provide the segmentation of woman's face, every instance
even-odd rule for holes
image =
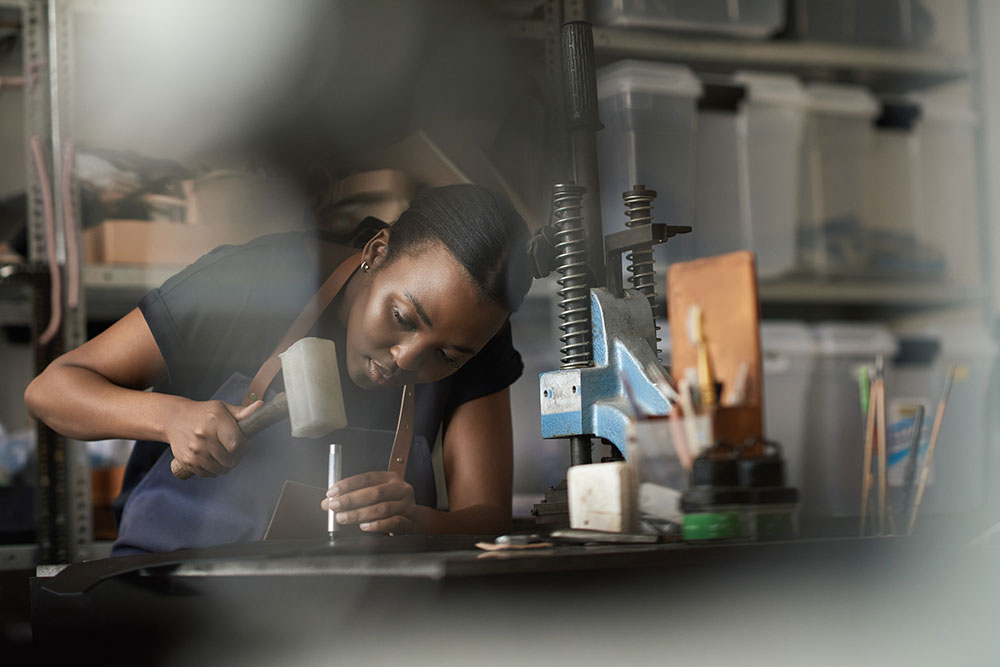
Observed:
[[[500,305],[482,301],[472,279],[450,252],[442,244],[435,242],[415,248],[385,263],[384,231],[365,248],[365,257],[371,269],[357,272],[354,279],[361,281],[361,286],[349,307],[346,356],[348,373],[355,384],[367,390],[392,385],[432,382],[450,375],[475,355],[499,330],[509,313]]]

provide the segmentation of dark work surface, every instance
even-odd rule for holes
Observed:
[[[29,570],[0,570],[0,662],[12,665],[21,664],[20,658],[27,659],[31,646],[30,606],[29,601],[29,578],[33,573]]]
[[[497,556],[467,550],[475,538],[364,538],[346,540],[332,549],[321,543],[242,545],[184,559],[162,556],[124,574],[104,578],[81,594],[51,591],[56,579],[32,579],[32,621],[36,648],[43,659],[72,647],[75,662],[92,660],[96,664],[216,665],[315,664],[362,664],[546,664],[601,665],[657,661],[670,654],[683,663],[717,664],[735,660],[753,664],[865,664],[889,657],[912,664],[990,664],[1000,653],[991,624],[1000,590],[995,549],[973,549],[944,541],[891,538],[700,546],[567,547]]]

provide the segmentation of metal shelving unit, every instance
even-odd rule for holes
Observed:
[[[952,81],[969,81],[975,90],[981,86],[981,69],[977,62],[978,45],[974,33],[962,54],[920,49],[886,48],[777,39],[768,40],[728,39],[699,35],[689,36],[671,32],[595,25],[593,29],[595,52],[601,65],[623,58],[667,61],[690,66],[700,71],[774,70],[794,74],[804,79],[849,82],[865,85],[884,93],[910,91]],[[988,256],[983,255],[980,282],[971,286],[924,280],[857,280],[796,276],[760,281],[759,296],[763,309],[787,313],[790,306],[805,306],[809,316],[822,313],[824,306],[832,306],[831,312],[844,313],[844,307],[869,316],[883,308],[895,311],[949,307],[986,307],[991,297]],[[544,48],[547,69],[553,42],[558,48],[558,24],[562,21],[588,19],[584,3],[574,0],[548,0],[544,20],[505,20],[502,25],[508,37],[529,47]],[[989,217],[985,198],[980,197],[981,248],[987,248]],[[974,29],[979,11],[977,0],[969,0],[969,21]],[[981,177],[979,190],[984,193],[988,183]],[[558,75],[550,86],[559,86]],[[544,289],[532,292],[545,297]],[[559,73],[548,72],[549,80]]]
[[[88,305],[88,319],[108,321],[118,319],[135,307],[142,296],[149,290],[159,286],[168,278],[184,267],[177,266],[84,265],[82,278]]]
[[[952,286],[947,284],[914,282],[909,283],[861,281],[856,282],[846,281],[825,282],[816,280],[792,278],[774,281],[764,280],[759,283],[759,296],[762,303],[810,303],[882,305],[894,305],[912,307],[920,306],[933,307],[955,305],[972,305],[982,303],[988,294],[981,286]]]
[[[758,295],[762,305],[805,304],[856,305],[873,306],[895,306],[911,308],[969,305],[982,305],[988,297],[988,292],[982,286],[954,286],[945,284],[925,282],[893,282],[851,281],[845,280],[829,281],[807,278],[762,279],[758,286]],[[534,283],[528,298],[556,298],[557,285],[552,281],[545,280]]]
[[[980,73],[972,53],[958,54],[920,50],[817,43],[786,40],[747,40],[681,36],[667,32],[594,26],[595,51],[600,59],[637,58],[685,63],[700,69],[735,70],[745,68],[780,70],[808,78],[855,81],[887,91],[919,88],[957,79],[974,78]],[[759,295],[763,305],[786,306],[790,304],[884,306],[897,306],[909,309],[983,305],[990,295],[986,285],[954,285],[935,282],[886,282],[838,280],[798,277],[761,281]],[[135,305],[140,296],[180,268],[176,267],[85,266],[84,271],[89,313],[105,318],[119,316]],[[558,25],[565,20],[586,19],[585,3],[578,0],[548,0],[544,5],[543,20],[505,20],[502,27],[509,38],[539,48],[539,60],[544,62],[547,70],[558,64],[558,54],[550,53],[553,39],[558,40]],[[82,3],[90,11],[108,7],[107,1]],[[546,297],[544,288],[532,292]]]
[[[50,3],[45,0],[0,0],[0,6],[20,11],[21,19],[25,86],[24,95],[29,264],[4,268],[0,317],[6,323],[31,324],[34,332],[43,331],[50,318],[50,275],[47,263],[53,250],[64,292],[69,281],[62,193],[60,144],[66,127],[67,101],[63,90],[69,69],[66,46],[68,2]],[[0,546],[0,567],[30,567],[33,562],[67,562],[88,558],[92,539],[89,472],[86,444],[66,439],[45,426],[38,425],[36,511],[37,545]],[[57,334],[47,345],[35,344],[35,367],[39,371],[63,351],[79,345],[84,339],[85,309],[83,302],[74,310],[61,303],[63,315]],[[55,216],[54,230],[46,231],[45,210],[50,207]],[[41,147],[41,165],[37,164],[31,144],[34,139]]]
[[[48,275],[43,266],[48,254],[48,242],[45,231],[44,212],[46,204],[43,174],[51,173],[50,102],[47,70],[48,56],[48,17],[46,0],[0,0],[0,7],[17,11],[20,16],[23,74],[25,164],[29,251],[28,264],[4,266],[0,278],[0,320],[9,324],[33,324],[36,332],[46,325],[40,318],[48,303]],[[38,440],[38,474],[35,493],[37,544],[27,545],[17,544],[0,546],[0,569],[27,569],[40,559],[57,557],[56,553],[69,555],[65,515],[59,511],[49,511],[54,507],[68,506],[67,467],[59,463],[65,458],[63,444],[39,427]],[[48,347],[35,347],[35,366],[40,369],[56,352],[60,342],[54,341]],[[39,142],[41,162],[40,167],[31,148],[32,137]]]
[[[593,30],[595,53],[602,59],[634,58],[669,61],[704,68],[738,69],[742,68],[773,69],[812,77],[845,79],[892,87],[894,82],[904,82],[907,88],[929,85],[969,75],[975,70],[975,60],[969,55],[960,55],[909,49],[897,49],[790,41],[759,41],[732,39],[694,38],[656,31],[595,26]],[[503,27],[510,38],[541,42],[546,38],[546,24],[542,21],[507,21]]]

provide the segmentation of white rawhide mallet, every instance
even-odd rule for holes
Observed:
[[[285,391],[277,395],[252,414],[237,423],[244,436],[249,439],[264,429],[287,417],[290,422],[292,437],[317,438],[347,426],[347,421],[337,360],[335,344],[330,340],[310,337],[301,339],[280,354]],[[173,474],[180,479],[187,479],[193,475],[174,459],[170,464]]]

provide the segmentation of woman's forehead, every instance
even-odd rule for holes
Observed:
[[[507,313],[500,305],[483,299],[481,291],[469,273],[443,245],[437,244],[419,252],[402,254],[387,267],[384,278],[390,282],[390,288],[412,309],[427,328],[442,331],[453,345],[468,347],[485,344],[506,318]]]
[[[409,248],[395,256],[391,264],[387,267],[393,278],[398,280],[401,275],[422,280],[447,280],[457,288],[467,288],[467,291],[475,292],[479,290],[472,275],[441,241],[428,241]]]

